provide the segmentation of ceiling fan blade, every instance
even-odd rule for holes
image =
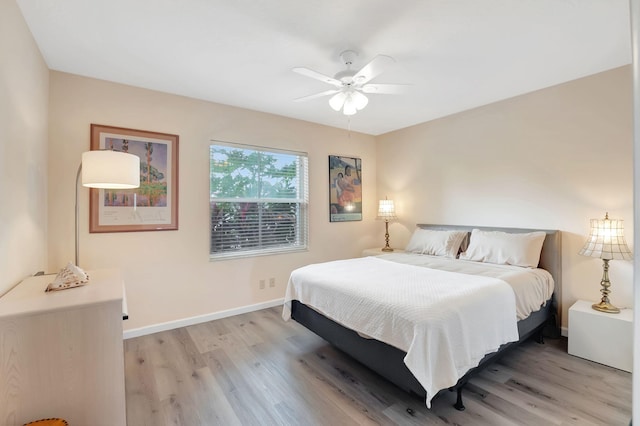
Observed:
[[[374,58],[354,75],[353,80],[356,84],[361,85],[366,83],[374,78],[384,71],[387,66],[395,62],[395,60],[389,56],[383,55],[378,55]]]
[[[412,85],[404,84],[365,84],[360,88],[364,93],[373,94],[400,94],[407,93]]]
[[[315,94],[295,99],[294,100],[295,102],[299,102],[311,100],[322,97],[338,93],[341,90],[334,89],[330,90],[329,90]]]
[[[291,70],[304,76],[305,76],[331,84],[337,87],[342,87],[343,83],[335,78],[328,76],[307,68],[301,67],[296,67]]]

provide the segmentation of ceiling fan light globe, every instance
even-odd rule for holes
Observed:
[[[346,96],[345,92],[340,92],[335,95],[329,99],[329,106],[336,111],[340,111],[345,102]]]
[[[352,95],[351,98],[357,110],[361,110],[368,105],[368,98],[363,94],[359,92],[355,91]]]
[[[353,115],[357,112],[357,109],[355,103],[350,97],[344,104],[343,113],[348,116]]]

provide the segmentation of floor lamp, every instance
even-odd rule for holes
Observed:
[[[140,160],[138,156],[124,152],[108,150],[93,150],[82,153],[82,162],[78,168],[76,177],[75,196],[75,265],[78,266],[79,260],[79,212],[78,191],[80,179],[82,182],[82,186],[100,189],[130,189],[140,187]]]

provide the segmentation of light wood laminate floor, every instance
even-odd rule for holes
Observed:
[[[405,393],[293,321],[283,322],[280,308],[272,308],[201,324],[126,340],[125,353],[127,417],[129,426],[199,425],[426,425],[628,425],[631,414],[631,374],[568,355],[566,351],[566,339],[550,340],[542,345],[529,341],[512,351],[472,380],[463,393],[466,411],[454,410],[455,392],[446,392],[434,399],[431,410],[427,409],[423,400]]]

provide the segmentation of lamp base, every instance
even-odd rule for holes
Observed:
[[[620,309],[607,302],[603,301],[599,301],[601,302],[592,305],[593,309],[601,312],[610,313],[620,313]]]
[[[603,259],[603,276],[601,282],[601,291],[602,297],[600,302],[592,305],[592,308],[595,310],[606,313],[620,313],[620,309],[616,307],[611,304],[608,296],[611,293],[609,289],[611,285],[608,274],[609,266],[609,259]]]
[[[385,219],[385,245],[381,250],[384,252],[391,252],[393,251],[393,247],[392,249],[389,244],[389,240],[388,223],[389,223],[388,219]]]

